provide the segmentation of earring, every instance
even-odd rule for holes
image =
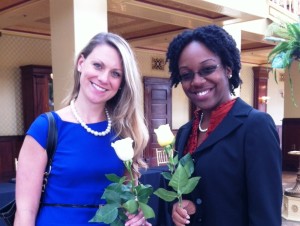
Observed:
[[[228,79],[231,79],[232,78],[232,74],[230,74],[229,76],[228,74]]]

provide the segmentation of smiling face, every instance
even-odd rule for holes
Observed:
[[[123,71],[122,60],[118,51],[114,48],[106,44],[97,45],[93,50],[85,59],[83,55],[79,58],[77,65],[77,70],[81,73],[80,78],[80,89],[79,93],[78,98],[82,98],[93,103],[101,103],[105,104],[109,100],[115,96],[119,89],[121,85],[123,78]]]
[[[231,99],[230,95],[228,77],[231,73],[230,68],[224,68],[219,57],[212,52],[204,45],[197,41],[193,41],[185,47],[181,53],[178,63],[179,68],[179,72],[183,89],[188,98],[198,107],[203,110],[212,110],[221,104],[226,102]]]

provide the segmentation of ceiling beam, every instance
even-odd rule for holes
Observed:
[[[246,53],[252,53],[252,52],[265,54],[266,51],[270,51],[274,48],[273,47],[269,47],[265,46],[267,47],[260,47],[249,49],[243,49],[243,51],[241,52]]]
[[[176,10],[169,8],[132,0],[127,1],[119,0],[110,0],[108,6],[108,11],[116,13],[126,14],[127,15],[158,22],[166,24],[170,24],[189,28],[193,28],[210,24],[214,22],[212,19],[204,17],[197,15],[190,14],[182,11]]]
[[[128,40],[132,46],[136,47],[143,46],[151,46],[154,44],[160,43],[163,44],[168,44],[172,41],[174,37],[183,31],[183,29],[181,30],[171,32],[163,33],[155,35],[150,35],[146,37],[142,38],[130,39]]]
[[[243,30],[242,31],[241,30],[242,34],[242,36],[241,34],[242,39],[248,40],[254,42],[258,42],[267,44],[271,45],[275,45],[278,43],[274,44],[274,42],[271,42],[264,39],[265,37],[266,36],[256,33],[250,32]]]
[[[244,12],[239,9],[235,9],[227,6],[228,5],[223,4],[223,6],[219,0],[216,4],[214,1],[206,0],[170,0],[170,1],[179,3],[187,5],[201,9],[213,12],[222,14],[227,16],[228,19],[222,19],[220,20],[224,21],[223,25],[228,24],[229,24],[229,21],[233,21],[237,22],[237,20],[240,22],[258,19],[262,18],[262,17]],[[217,23],[220,19],[216,19],[218,20],[213,20]],[[231,2],[227,0],[226,2]]]
[[[37,0],[28,2],[25,3],[17,6],[13,8],[10,8],[1,12],[0,13],[0,29],[1,29],[13,26],[20,25],[20,23],[33,22],[40,19],[44,19],[45,18],[45,14],[49,15],[49,0]],[[45,10],[40,10],[43,9]]]

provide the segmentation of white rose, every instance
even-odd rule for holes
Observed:
[[[114,143],[111,143],[111,146],[114,148],[117,155],[122,161],[127,161],[132,159],[134,155],[134,151],[132,146],[133,140],[129,137],[127,137],[127,138],[115,141]]]
[[[161,147],[164,147],[171,144],[173,142],[174,138],[174,136],[170,128],[169,124],[165,124],[167,125],[160,125],[158,129],[154,129],[155,134],[156,132],[157,140],[158,142]]]

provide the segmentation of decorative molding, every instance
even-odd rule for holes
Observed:
[[[163,58],[152,57],[151,59],[152,63],[152,70],[159,70],[164,71],[165,61]]]

